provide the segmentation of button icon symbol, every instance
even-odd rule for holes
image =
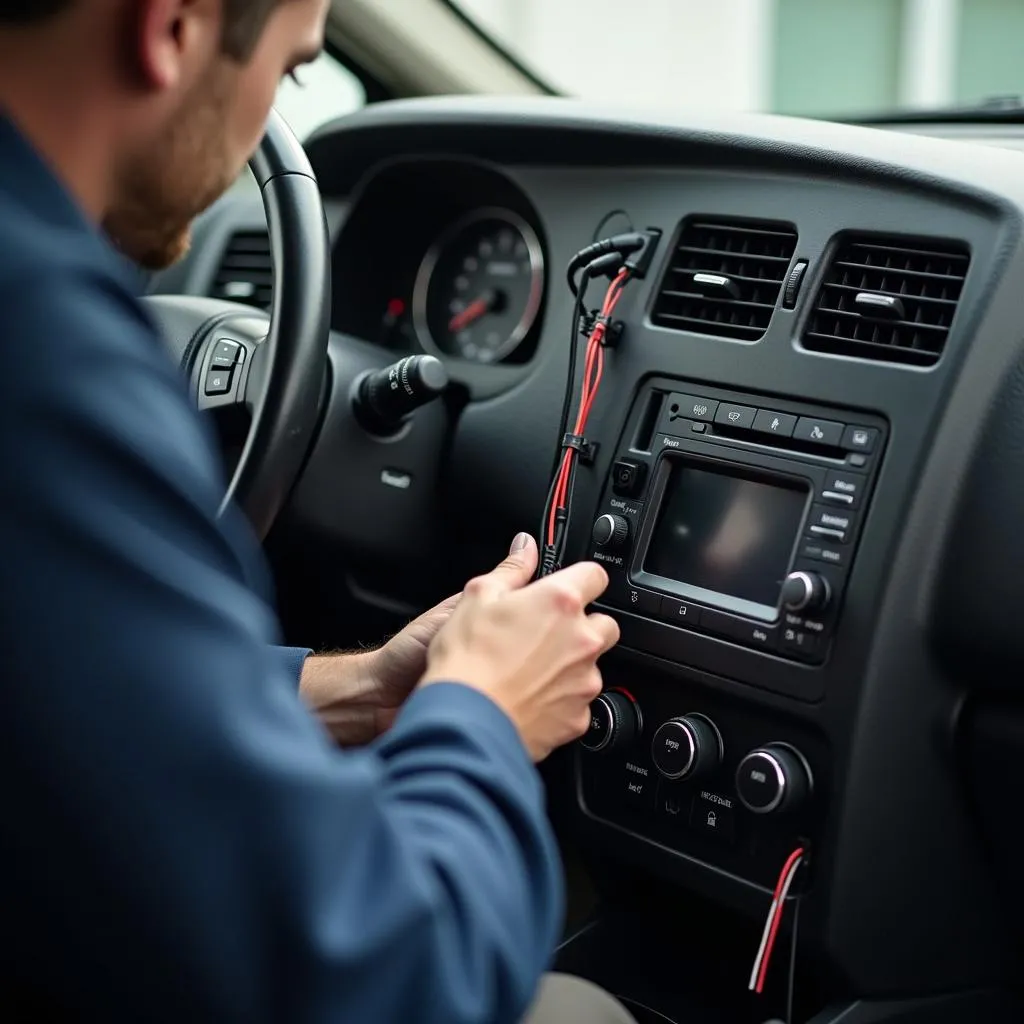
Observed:
[[[858,447],[866,447],[869,441],[869,434],[863,430],[854,431],[851,439],[853,444]]]
[[[717,828],[717,814],[713,811],[709,811],[707,815],[707,826],[712,829]]]
[[[678,815],[681,809],[679,804],[674,798],[667,798],[664,803],[664,809],[667,814],[674,816]]]
[[[708,415],[708,409],[707,405],[701,404],[694,404],[692,411],[694,416],[702,418]]]
[[[728,417],[730,421],[734,423],[740,420],[742,416],[742,413],[734,410],[728,413]]]
[[[639,600],[639,593],[635,590],[630,590],[631,602],[633,604],[637,604]]]
[[[814,425],[810,433],[810,437],[814,440],[823,440],[825,436],[824,432],[821,429],[818,425]]]
[[[781,425],[780,421],[776,416],[773,420],[769,428],[773,431],[777,431]]]

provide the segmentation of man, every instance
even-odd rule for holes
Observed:
[[[3,372],[0,376],[0,625],[2,633],[2,967],[5,997],[32,1000],[34,1018],[132,1021],[513,1022],[528,1008],[559,932],[561,881],[534,763],[583,732],[601,682],[596,661],[619,637],[613,621],[584,611],[607,583],[602,569],[587,563],[531,585],[537,547],[521,536],[506,561],[373,654],[306,661],[299,688],[284,668],[272,612],[248,585],[263,573],[259,550],[238,515],[216,518],[224,486],[211,443],[100,225],[126,254],[148,267],[163,267],[186,251],[189,221],[232,182],[255,146],[281,77],[321,46],[327,0],[0,0],[0,287]],[[626,1019],[610,998],[547,980],[534,1013],[565,1022]]]

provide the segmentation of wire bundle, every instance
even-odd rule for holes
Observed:
[[[586,344],[584,369],[576,417],[571,433],[563,433],[561,454],[546,504],[542,532],[544,548],[540,575],[547,575],[562,567],[571,518],[572,498],[581,451],[586,445],[585,432],[603,376],[608,332],[612,316],[630,278],[630,270],[622,265],[609,286],[599,313],[594,318]],[[574,305],[569,380],[561,422],[563,431],[567,428],[575,370],[576,348],[587,284],[592,277],[607,271],[608,255],[584,269]],[[622,256],[614,256],[618,264],[622,263]]]

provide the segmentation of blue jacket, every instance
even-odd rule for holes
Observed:
[[[297,696],[295,674],[303,653],[272,650],[279,637],[261,552],[239,514],[216,518],[225,484],[215,446],[137,298],[133,274],[86,220],[57,180],[10,122],[0,117],[0,637],[2,645],[0,776],[0,979],[76,1019],[377,1024],[513,1023],[524,1010],[557,940],[562,896],[557,852],[545,815],[542,787],[512,724],[488,698],[457,682],[433,686],[413,696],[390,733],[364,752],[338,752]]]

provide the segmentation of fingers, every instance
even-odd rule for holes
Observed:
[[[465,593],[483,599],[490,599],[524,587],[531,581],[536,571],[539,556],[536,542],[530,535],[523,533],[516,536],[507,558],[489,573],[471,580],[465,588]]]
[[[620,629],[618,623],[609,616],[601,614],[590,614],[587,619],[589,627],[600,640],[601,645],[600,649],[601,653],[607,652],[619,642],[620,636]]]
[[[538,587],[553,587],[565,593],[572,594],[585,607],[598,598],[607,588],[609,581],[606,571],[595,562],[581,562],[570,566],[545,578],[538,583]]]

